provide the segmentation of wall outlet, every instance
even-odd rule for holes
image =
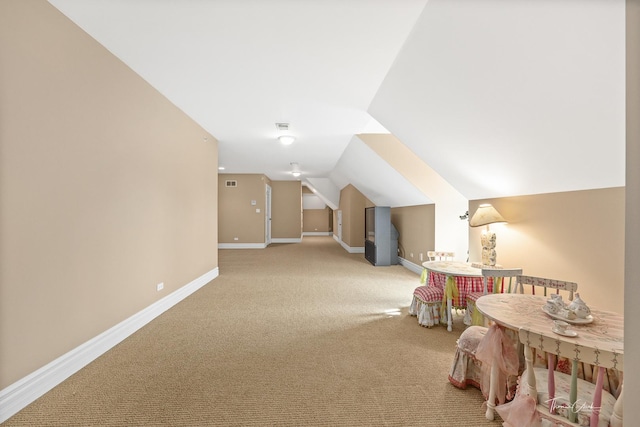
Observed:
[[[163,290],[164,286],[164,283],[163,282],[156,284],[156,290],[159,291]]]
[[[234,237],[233,239],[234,241],[238,241],[240,239],[238,237]]]
[[[414,256],[414,254],[412,253],[410,253],[410,257],[413,258]]]
[[[419,256],[421,262],[422,260],[423,262],[423,253],[420,253],[420,258]]]

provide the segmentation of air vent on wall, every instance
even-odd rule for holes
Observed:
[[[235,180],[226,180],[225,183],[225,187],[237,187],[237,181]]]
[[[276,128],[279,130],[277,131],[285,132],[289,130],[289,123],[276,123]]]

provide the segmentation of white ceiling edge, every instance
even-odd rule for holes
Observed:
[[[305,183],[308,188],[324,201],[331,209],[335,210],[339,209],[340,189],[328,178],[319,178],[307,178]]]
[[[625,186],[625,0],[596,0],[585,2],[562,0],[551,2],[460,2],[444,0],[430,0],[371,104],[368,112],[469,200]]]
[[[325,202],[316,194],[304,193],[302,200],[303,210],[314,210],[325,209],[327,206]]]
[[[359,134],[389,134],[390,132],[383,126],[373,117],[369,116],[370,118],[369,122],[364,126],[362,132],[359,132]]]
[[[330,176],[331,180],[341,189],[351,184],[373,203],[377,206],[399,207],[430,204],[434,202],[417,188],[369,147],[358,137],[354,135]]]

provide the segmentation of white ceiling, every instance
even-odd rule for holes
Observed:
[[[290,174],[292,161],[298,163],[303,180],[329,178],[339,189],[350,182],[371,199],[393,206],[429,203],[429,196],[419,192],[371,150],[348,148],[355,134],[390,131],[468,199],[617,186],[624,186],[624,0],[556,1],[372,0],[48,0],[219,140],[219,161],[227,173],[263,173],[273,180],[297,179]],[[292,146],[279,145],[276,122],[287,122],[297,139]],[[379,180],[390,173],[395,179]]]
[[[625,0],[479,0],[430,0],[368,110],[372,115],[469,200],[483,198],[624,186],[625,166]]]

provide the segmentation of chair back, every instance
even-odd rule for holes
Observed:
[[[493,293],[504,293],[505,291],[509,293],[516,290],[517,281],[517,277],[522,275],[523,270],[519,268],[510,269],[484,268],[482,269],[483,283],[483,295],[488,295],[488,279],[493,277],[493,285],[492,289]],[[508,284],[505,284],[507,277],[508,279]]]
[[[525,285],[531,286],[531,292],[534,296],[536,292],[536,288],[543,288],[543,295],[547,297],[548,290],[555,291],[554,293],[559,294],[561,290],[569,292],[569,300],[573,300],[574,296],[574,292],[576,292],[578,287],[577,283],[552,279],[537,277],[520,275],[517,277],[516,292],[524,293]]]
[[[609,417],[610,426],[622,426],[622,391],[617,399],[603,389],[605,369],[613,369],[623,372],[623,354],[580,345],[572,342],[541,334],[522,327],[519,331],[519,340],[523,344],[526,364],[526,369],[522,375],[520,392],[535,399],[537,406],[536,410],[543,418],[568,421],[583,425],[598,426],[600,414]],[[578,379],[579,362],[594,365],[594,376],[597,371],[597,379],[595,385],[587,381]],[[566,358],[571,362],[571,376],[556,371],[559,365],[555,362],[561,357]],[[547,369],[534,367],[533,349],[539,354],[547,354]],[[536,381],[547,382],[546,390],[537,387]],[[562,392],[569,383],[569,393]]]
[[[451,261],[453,260],[455,256],[455,252],[437,251],[427,251],[427,256],[429,259],[429,261]]]

